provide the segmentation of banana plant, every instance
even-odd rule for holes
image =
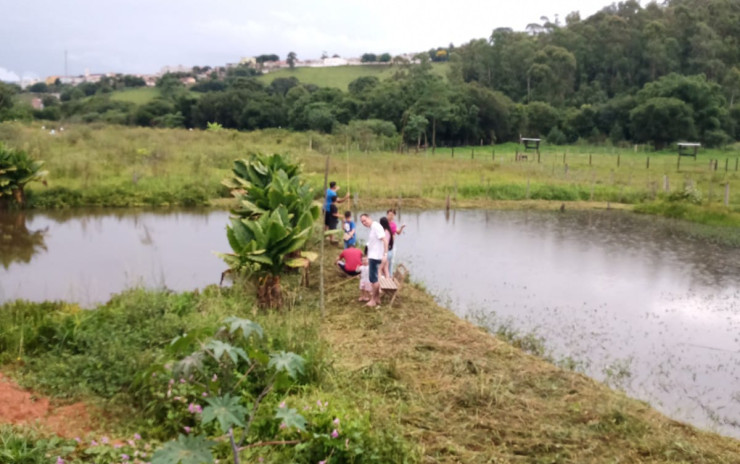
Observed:
[[[25,203],[25,197],[24,188],[27,183],[34,181],[40,181],[44,179],[48,173],[47,171],[41,171],[44,161],[34,160],[24,151],[11,149],[7,148],[0,144],[0,206],[8,206],[13,199],[20,207]]]
[[[299,252],[308,239],[315,218],[310,211],[305,211],[297,221],[295,225],[291,224],[291,216],[284,205],[280,205],[274,210],[254,219],[235,217],[231,219],[231,223],[227,228],[227,238],[234,253],[223,253],[219,254],[233,272],[244,274],[258,278],[258,292],[261,305],[265,307],[279,307],[282,302],[280,286],[280,276],[286,267],[293,268],[305,267],[314,255]]]
[[[231,189],[238,202],[238,207],[232,210],[231,222],[227,229],[227,237],[233,253],[219,254],[229,266],[229,272],[244,274],[258,279],[258,297],[261,307],[280,307],[282,303],[280,276],[286,268],[298,268],[305,267],[316,258],[315,253],[301,251],[309,238],[315,222],[320,217],[320,206],[314,202],[312,191],[300,178],[300,165],[289,162],[279,154],[270,155],[252,154],[249,158],[235,161],[232,178],[226,179],[221,183]]]
[[[268,156],[259,154],[253,154],[247,159],[234,161],[233,178],[223,179],[222,184],[232,189],[233,195],[237,198],[239,206],[231,211],[234,215],[245,218],[254,218],[273,210],[280,205],[284,205],[291,215],[294,226],[305,210],[309,210],[316,220],[320,213],[320,205],[314,204],[312,191],[309,186],[305,185],[300,177],[300,165],[287,162],[281,155],[276,154]]]

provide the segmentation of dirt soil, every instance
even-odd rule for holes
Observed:
[[[66,438],[82,437],[93,431],[92,424],[87,406],[83,403],[77,403],[61,406],[55,405],[47,398],[22,389],[14,382],[0,373],[0,423],[7,423],[17,425],[34,425]]]

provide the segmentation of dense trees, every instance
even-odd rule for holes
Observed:
[[[505,28],[495,29],[488,39],[475,39],[464,45],[433,48],[417,55],[412,62],[388,55],[363,54],[363,63],[387,62],[395,69],[391,78],[361,77],[350,83],[346,92],[304,84],[293,77],[274,79],[268,86],[257,80],[259,68],[241,65],[200,80],[191,90],[204,93],[200,99],[185,90],[177,74],[165,75],[157,82],[162,98],[138,107],[106,99],[105,92],[143,84],[138,78],[123,76],[103,79],[100,83],[61,89],[62,105],[46,115],[152,126],[206,127],[208,123],[218,123],[227,128],[247,130],[274,127],[342,133],[365,144],[370,134],[380,134],[416,145],[487,143],[517,140],[520,135],[545,137],[552,143],[571,143],[578,140],[653,143],[657,148],[678,140],[698,140],[709,145],[721,145],[740,136],[740,2],[729,0],[674,0],[642,6],[635,0],[612,4],[584,20],[576,13],[567,16],[564,24],[544,17],[521,33]],[[0,117],[10,118],[14,90],[0,85]],[[450,61],[446,79],[432,72],[431,61]],[[276,55],[259,55],[258,63],[279,59]],[[294,67],[297,57],[292,51],[286,59]]]

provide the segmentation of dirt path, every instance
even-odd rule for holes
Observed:
[[[12,380],[0,373],[0,423],[19,425],[35,425],[65,438],[83,437],[93,431],[92,422],[89,415],[87,406],[82,403],[76,403],[64,406],[56,406],[47,398],[22,389]]]

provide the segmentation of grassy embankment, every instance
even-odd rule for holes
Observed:
[[[679,171],[675,153],[588,146],[542,146],[540,161],[530,152],[526,161],[515,161],[516,144],[498,145],[494,147],[466,147],[450,148],[401,155],[374,141],[347,144],[341,137],[273,130],[246,133],[169,130],[90,125],[69,126],[55,137],[42,132],[37,125],[0,124],[0,139],[11,146],[28,149],[32,156],[46,160],[50,173],[49,188],[29,185],[32,207],[171,205],[192,205],[228,201],[229,193],[219,185],[221,179],[228,174],[233,160],[253,151],[289,153],[303,162],[308,179],[316,187],[322,186],[325,155],[331,155],[330,177],[359,195],[359,207],[383,206],[401,201],[402,206],[443,208],[448,194],[454,207],[476,207],[555,208],[566,202],[568,208],[622,207],[713,225],[740,226],[740,172],[735,170],[739,158],[735,150],[702,150],[696,160],[682,157]],[[725,184],[730,186],[729,207],[723,206]],[[710,160],[718,160],[717,170],[710,169]]]
[[[740,443],[669,420],[646,405],[573,372],[562,370],[517,348],[517,339],[502,341],[438,306],[422,288],[407,285],[395,307],[369,311],[357,302],[356,280],[345,281],[329,268],[327,272],[327,308],[323,322],[318,314],[318,265],[312,269],[311,289],[298,288],[296,278],[286,279],[289,307],[279,313],[253,312],[251,296],[235,289],[210,289],[201,293],[170,294],[130,291],[94,311],[82,312],[69,304],[10,304],[0,308],[0,350],[5,372],[11,372],[23,385],[67,401],[83,399],[108,412],[96,418],[97,438],[104,429],[114,437],[125,437],[139,431],[152,444],[175,435],[180,417],[171,410],[166,419],[157,419],[169,400],[157,399],[155,381],[146,382],[150,362],[162,357],[169,340],[180,332],[216,328],[225,315],[249,316],[263,325],[273,348],[297,351],[309,361],[301,382],[270,402],[285,400],[293,407],[314,404],[319,399],[328,400],[345,427],[352,423],[370,437],[366,439],[387,462],[462,463],[516,462],[543,463],[592,463],[614,462],[649,463],[734,463],[740,461]],[[246,463],[263,456],[267,462],[285,462],[285,450],[262,447],[244,451]],[[34,439],[22,427],[0,432],[32,446]],[[83,446],[74,445],[69,457],[81,456]],[[326,263],[330,267],[333,256],[327,256]]]

